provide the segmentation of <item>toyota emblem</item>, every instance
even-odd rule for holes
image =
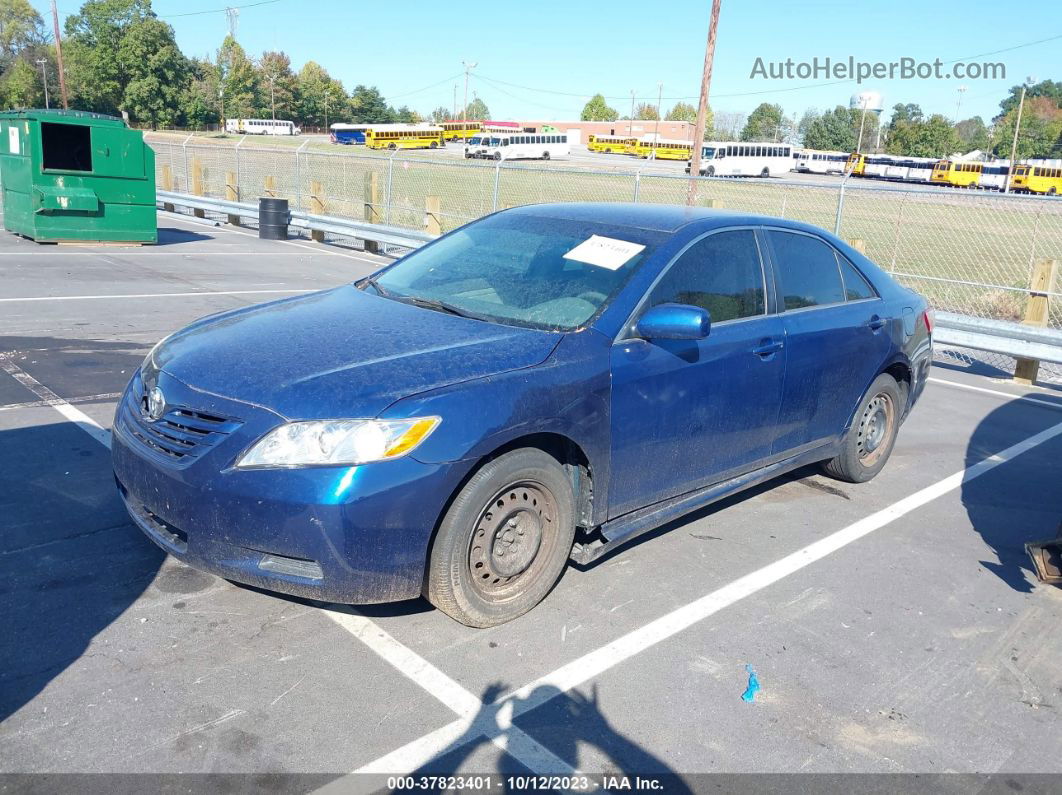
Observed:
[[[161,419],[165,411],[166,407],[165,397],[161,389],[156,386],[149,391],[146,397],[145,412],[146,418],[153,422]]]

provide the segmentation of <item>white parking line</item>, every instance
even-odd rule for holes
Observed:
[[[68,420],[83,430],[104,446],[110,449],[110,432],[86,414],[70,404],[50,389],[35,379],[19,367],[4,354],[0,354],[0,369],[7,373],[31,392],[61,414]]]
[[[100,402],[108,400],[114,400],[121,396],[121,393],[102,393],[100,394],[83,396],[66,400],[60,399],[41,399],[41,400],[7,404],[0,405],[0,412],[28,408],[50,407],[63,403],[68,403],[72,404],[81,403]]]
[[[504,733],[496,732],[487,738],[503,751],[507,752],[534,773],[570,775],[577,774],[576,770],[517,727],[508,726],[508,720],[497,714],[499,710],[483,703],[480,699],[433,665],[399,642],[368,618],[350,613],[326,610],[325,614],[409,679],[461,717],[453,723],[455,734],[442,746],[455,741],[470,728],[475,727],[472,738],[489,735],[491,725],[497,726],[503,723],[509,727]],[[390,772],[385,769],[364,772]]]
[[[311,292],[321,288],[301,288],[299,289],[239,290],[227,291],[197,291],[166,293],[136,294],[83,295],[71,296],[49,296],[0,298],[0,303],[86,300],[102,300],[140,298],[184,297],[209,296],[220,296],[266,294],[299,294]]]
[[[930,382],[967,390],[979,392],[1007,398],[1014,400],[1020,400],[1057,409],[1062,409],[1062,402],[1054,402],[1028,395],[1019,395],[1004,391],[986,388],[949,380],[931,377],[927,379]]]
[[[512,701],[512,719],[516,719],[712,615],[746,598],[883,527],[949,492],[1061,434],[1062,422],[1053,426],[950,476],[766,566],[740,578],[629,633],[496,700],[492,707]],[[444,751],[455,750],[454,744],[469,727],[466,721],[458,720],[437,729],[361,767],[356,772],[385,772],[399,775],[412,772]],[[476,727],[490,740],[508,730],[504,727],[483,722]],[[464,738],[470,743],[480,738],[468,732]]]

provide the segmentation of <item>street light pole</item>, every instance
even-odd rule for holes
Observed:
[[[658,134],[661,115],[662,91],[662,81],[658,85],[658,96],[657,117],[654,129],[654,147],[658,145],[659,138],[659,134]]]
[[[57,65],[63,108],[68,110],[68,96],[65,81],[61,39],[59,27],[58,16],[55,0],[51,0],[51,7],[53,19],[54,39],[56,51]]]
[[[1026,86],[1032,80],[1027,78],[1026,82],[1022,84],[1021,92],[1018,111],[1012,143],[1010,162],[1008,169],[1007,179],[1005,184],[1004,193],[1009,193],[1014,169],[1016,164],[1016,151],[1023,109],[1024,100],[1026,95]]]
[[[969,89],[964,85],[960,85],[957,89],[958,98],[957,99],[956,115],[955,120],[957,124],[960,119],[960,112],[963,93]]]
[[[50,108],[47,78],[47,60],[44,58],[40,58],[35,62],[41,67],[42,73],[42,81],[44,89],[45,101],[46,110]]]
[[[716,42],[721,0],[713,0],[710,18],[707,43],[701,85],[699,103],[695,127],[690,168],[690,179],[687,192],[686,203],[691,206],[696,202],[696,177],[700,176],[701,156],[705,130],[708,101]]]
[[[863,98],[863,103],[859,136],[857,141],[856,152],[861,154],[862,150],[862,140],[869,97],[865,96]]]
[[[276,119],[275,104],[275,83],[276,75],[272,73],[269,78],[271,93],[271,109],[273,130],[273,134],[275,134]]]

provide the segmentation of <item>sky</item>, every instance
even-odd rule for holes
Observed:
[[[467,96],[483,98],[495,119],[576,119],[589,96],[601,92],[622,115],[630,113],[632,89],[638,101],[656,104],[661,82],[665,111],[679,99],[697,104],[711,0],[671,0],[667,3],[506,0],[485,3],[413,0],[338,3],[316,0],[228,0],[240,9],[237,39],[252,57],[274,48],[287,52],[296,71],[306,60],[316,60],[350,89],[357,84],[375,85],[394,106],[406,105],[425,114],[441,106],[464,102],[464,62],[474,63]],[[1005,2],[976,0],[891,0],[887,2],[786,2],[782,0],[723,0],[709,102],[716,112],[749,112],[763,101],[781,104],[787,117],[800,116],[808,107],[824,110],[847,102],[856,91],[880,92],[885,108],[910,101],[949,118],[993,117],[1009,87],[1029,78],[1062,80],[1062,2]],[[851,56],[856,62],[951,61],[1003,63],[1006,77],[990,79],[868,79],[862,82],[824,77],[770,79],[750,76],[759,57],[765,66],[778,62],[847,61]],[[222,0],[153,0],[154,11],[173,25],[179,46],[188,55],[213,57],[229,28]],[[81,0],[57,0],[61,20],[78,9]],[[31,0],[48,20],[48,0]]]

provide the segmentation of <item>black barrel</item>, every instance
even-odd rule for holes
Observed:
[[[288,199],[261,197],[259,201],[259,239],[284,240],[288,238],[289,209]]]

